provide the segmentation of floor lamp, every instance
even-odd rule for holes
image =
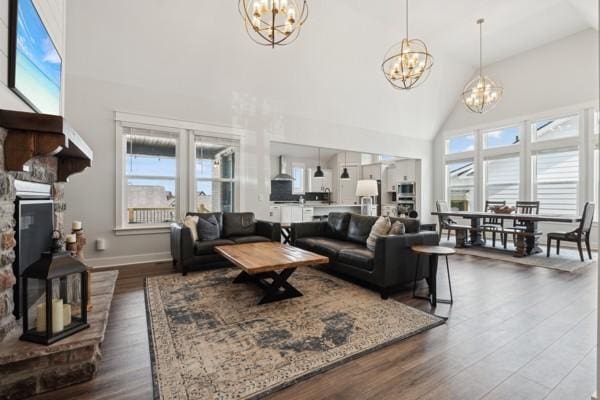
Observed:
[[[358,180],[357,183],[356,192],[356,196],[360,197],[361,203],[361,215],[372,215],[373,196],[379,196],[377,181],[375,180]]]

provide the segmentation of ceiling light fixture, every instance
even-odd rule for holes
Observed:
[[[484,23],[484,19],[482,18],[477,20],[480,32],[480,58],[479,75],[465,85],[462,95],[462,98],[465,105],[470,111],[481,114],[493,109],[501,99],[503,92],[502,86],[498,84],[488,77],[483,75],[482,38],[482,24]]]
[[[318,148],[318,164],[316,168],[316,170],[314,174],[314,178],[324,178],[324,173],[321,168],[320,164],[321,164],[320,152],[320,148]]]
[[[344,162],[344,166],[343,171],[340,177],[341,180],[350,180],[351,178],[347,169],[347,152],[345,152]]]
[[[291,43],[297,39],[301,28],[308,16],[308,6],[306,0],[239,0],[238,7],[240,13],[243,19],[246,30],[250,38],[257,44],[272,47],[286,45]],[[301,7],[297,6],[301,3]]]
[[[393,45],[387,52],[381,67],[385,77],[393,87],[403,90],[408,90],[417,87],[426,80],[433,65],[433,57],[428,51],[426,44],[422,41],[418,39],[410,39],[408,31],[408,0],[406,0],[406,37],[400,42]]]

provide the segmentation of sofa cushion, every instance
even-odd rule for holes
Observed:
[[[198,239],[198,226],[197,226],[199,218],[198,216],[186,215],[182,223],[184,226],[190,229],[191,234],[193,242],[197,241]]]
[[[270,241],[269,239],[263,236],[253,235],[250,235],[246,236],[232,236],[227,239],[234,241],[237,244],[247,243],[266,242]]]
[[[227,238],[233,236],[246,236],[255,234],[255,220],[254,213],[250,212],[245,212],[241,213],[223,213],[223,237]]]
[[[200,241],[216,240],[220,238],[220,228],[219,223],[217,219],[214,215],[210,215],[205,218],[193,217],[198,218],[197,223],[197,236]]]
[[[343,249],[339,252],[337,257],[337,261],[341,263],[357,267],[367,270],[373,270],[374,264],[374,253],[366,248],[349,248]]]
[[[196,241],[194,244],[194,254],[198,256],[201,255],[206,255],[214,253],[214,247],[221,245],[231,245],[236,243],[231,240],[221,239],[205,241]]]
[[[370,251],[375,251],[375,247],[377,239],[382,236],[387,235],[391,227],[391,223],[389,217],[385,216],[384,218],[383,216],[378,218],[374,225],[373,225],[369,235],[366,242],[366,246]]]
[[[367,239],[375,223],[378,219],[377,217],[369,216],[365,216],[357,214],[351,214],[349,222],[348,227],[347,239],[354,242],[362,244],[366,244]]]
[[[296,241],[296,246],[328,257],[333,262],[337,257],[338,252],[344,249],[359,249],[365,247],[356,243],[341,240],[323,237],[314,237],[310,238],[301,238]]]
[[[218,223],[219,227],[219,232],[220,236],[218,237],[221,237],[223,228],[223,221],[222,217],[223,213],[219,212],[207,213],[199,213],[189,212],[185,215],[196,216],[205,219],[209,218],[213,215],[215,217]]]
[[[346,239],[351,213],[343,213],[333,212],[328,214],[327,224],[325,228],[325,232],[326,236],[338,239]]]
[[[307,250],[311,250],[315,248],[316,243],[322,240],[328,240],[328,238],[324,237],[302,237],[304,238],[296,239],[294,246]]]
[[[420,221],[419,219],[411,218],[390,218],[392,224],[397,221],[402,222],[405,226],[405,232],[408,233],[418,233],[420,230]]]

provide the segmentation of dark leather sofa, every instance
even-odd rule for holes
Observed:
[[[207,219],[214,215],[217,221],[219,232],[219,238],[214,240],[200,240],[194,241],[189,227],[178,224],[171,224],[170,240],[171,252],[174,268],[185,276],[191,269],[207,269],[230,266],[230,263],[214,251],[214,247],[221,245],[273,241],[280,242],[281,232],[280,224],[271,222],[255,220],[254,214],[250,212],[238,213],[217,213],[187,213],[186,215],[198,216],[200,218]]]
[[[393,235],[383,236],[377,239],[374,252],[366,248],[366,241],[377,218],[348,213],[330,213],[327,222],[316,222],[296,223],[291,225],[291,242],[295,246],[329,257],[331,263],[323,270],[335,272],[376,288],[384,299],[401,286],[414,280],[417,257],[410,249],[411,245],[417,244],[436,245],[440,242],[437,232],[420,231],[420,221],[415,219],[391,218],[392,222],[397,220],[403,222],[406,228],[406,234],[394,236]],[[427,259],[422,257],[417,273],[418,280],[428,277]]]

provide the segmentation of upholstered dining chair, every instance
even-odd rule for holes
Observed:
[[[587,202],[584,207],[580,224],[578,228],[569,232],[555,232],[547,234],[547,257],[550,257],[551,240],[556,240],[556,254],[560,254],[560,241],[576,242],[578,247],[580,258],[583,263],[584,257],[582,247],[582,242],[585,241],[587,252],[590,260],[592,259],[592,255],[590,245],[590,236],[595,208],[595,203]]]
[[[443,230],[448,229],[447,240],[451,239],[450,238],[450,234],[452,230],[469,231],[471,227],[466,225],[461,225],[456,222],[447,216],[438,215],[439,227],[439,231],[440,239],[443,235]],[[439,200],[436,203],[436,208],[438,212],[449,212],[448,202]]]
[[[487,241],[486,236],[486,231],[492,231],[492,244],[495,248],[496,240],[496,233],[500,231],[502,243],[504,243],[503,235],[502,230],[503,232],[504,221],[502,218],[492,217],[484,218],[481,227],[484,241]],[[493,212],[497,206],[505,206],[507,201],[496,201],[486,200],[484,212]]]

